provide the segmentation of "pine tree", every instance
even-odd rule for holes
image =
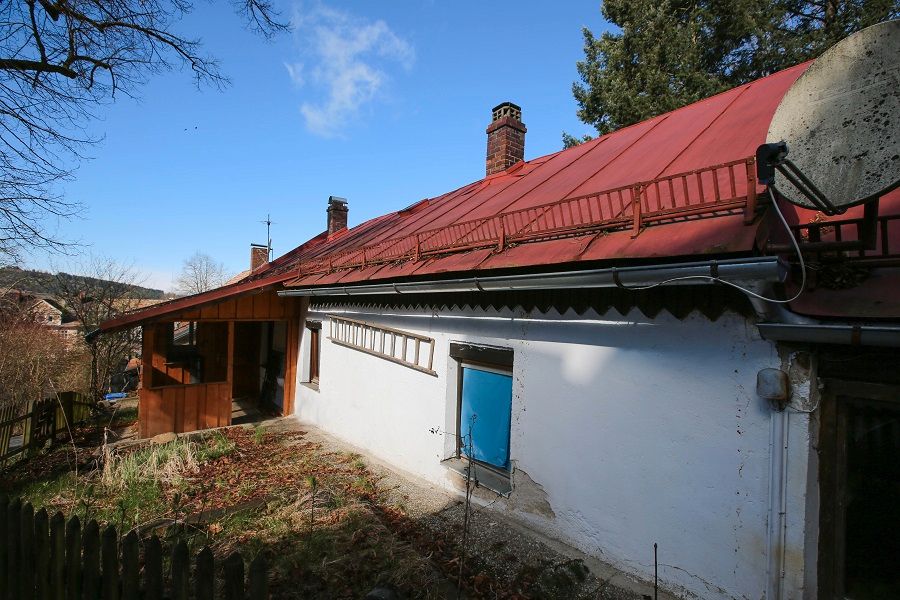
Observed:
[[[577,64],[580,81],[573,83],[573,93],[579,106],[578,117],[602,134],[677,108],[719,92],[815,57],[848,34],[881,21],[900,15],[900,0],[827,0],[815,2],[791,0],[605,0],[601,9],[606,20],[619,27],[620,32],[605,32],[598,38],[588,29],[583,29],[585,58]],[[567,145],[578,139],[564,135]]]

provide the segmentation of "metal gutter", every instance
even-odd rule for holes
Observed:
[[[432,293],[471,292],[588,288],[637,287],[655,285],[708,285],[715,278],[740,285],[748,290],[767,294],[771,292],[771,283],[784,282],[788,274],[787,264],[776,257],[755,257],[719,261],[713,260],[678,264],[556,272],[548,273],[455,278],[423,282],[404,282],[341,286],[330,286],[295,288],[277,291],[279,296],[343,296]],[[848,323],[824,323],[792,313],[786,307],[749,296],[763,322],[757,324],[763,338],[772,341],[806,343],[900,347],[900,326],[884,325],[864,325]]]
[[[766,322],[757,325],[763,338],[772,341],[846,345],[875,346],[888,347],[900,347],[900,326],[884,325],[867,325],[847,323],[833,324],[815,323],[809,324],[776,323]]]
[[[341,296],[426,293],[471,292],[588,288],[637,287],[651,285],[709,285],[712,277],[736,283],[784,282],[788,273],[786,265],[776,257],[755,257],[719,261],[715,260],[667,265],[643,266],[543,273],[456,278],[422,282],[405,282],[342,286],[330,286],[295,288],[278,291],[278,296]]]

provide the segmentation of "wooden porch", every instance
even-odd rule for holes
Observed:
[[[165,316],[143,324],[143,385],[140,393],[139,424],[141,438],[169,432],[179,433],[233,424],[233,402],[238,408],[238,416],[243,417],[255,411],[260,414],[292,414],[299,335],[300,300],[295,298],[280,298],[272,289],[249,293]]]

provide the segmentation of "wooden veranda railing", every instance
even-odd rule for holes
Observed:
[[[643,228],[674,220],[722,214],[743,213],[746,224],[753,221],[757,207],[757,185],[755,159],[751,157],[629,185],[482,218],[456,223],[406,236],[387,240],[303,261],[298,266],[298,276],[421,258],[455,252],[486,248],[502,250],[510,244],[562,238],[614,230],[631,230],[636,237]]]
[[[28,450],[42,447],[49,441],[53,441],[71,427],[90,418],[92,411],[92,405],[76,392],[63,392],[54,397],[31,402],[26,405],[9,405],[0,407],[0,467],[7,461]]]

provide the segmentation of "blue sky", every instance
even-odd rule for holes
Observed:
[[[350,226],[484,177],[485,131],[493,105],[508,99],[521,105],[527,128],[526,159],[560,150],[561,132],[592,133],[591,128],[578,121],[570,84],[577,78],[575,63],[583,57],[581,29],[585,25],[597,33],[606,29],[597,0],[525,1],[512,3],[413,1],[275,2],[296,25],[295,31],[269,42],[242,29],[242,21],[219,2],[198,2],[195,11],[176,26],[178,31],[202,38],[207,51],[217,57],[232,83],[226,90],[196,89],[187,71],[154,76],[140,90],[139,101],[122,96],[102,110],[103,119],[90,127],[105,136],[63,192],[86,207],[79,218],[58,224],[61,236],[87,244],[83,252],[118,258],[146,275],[147,284],[167,289],[185,259],[198,249],[223,262],[231,273],[247,268],[250,242],[265,242],[264,216],[272,214],[275,255],[280,255],[324,229],[326,200],[331,195],[348,197]],[[67,269],[73,259],[40,255],[26,256],[27,266]]]

